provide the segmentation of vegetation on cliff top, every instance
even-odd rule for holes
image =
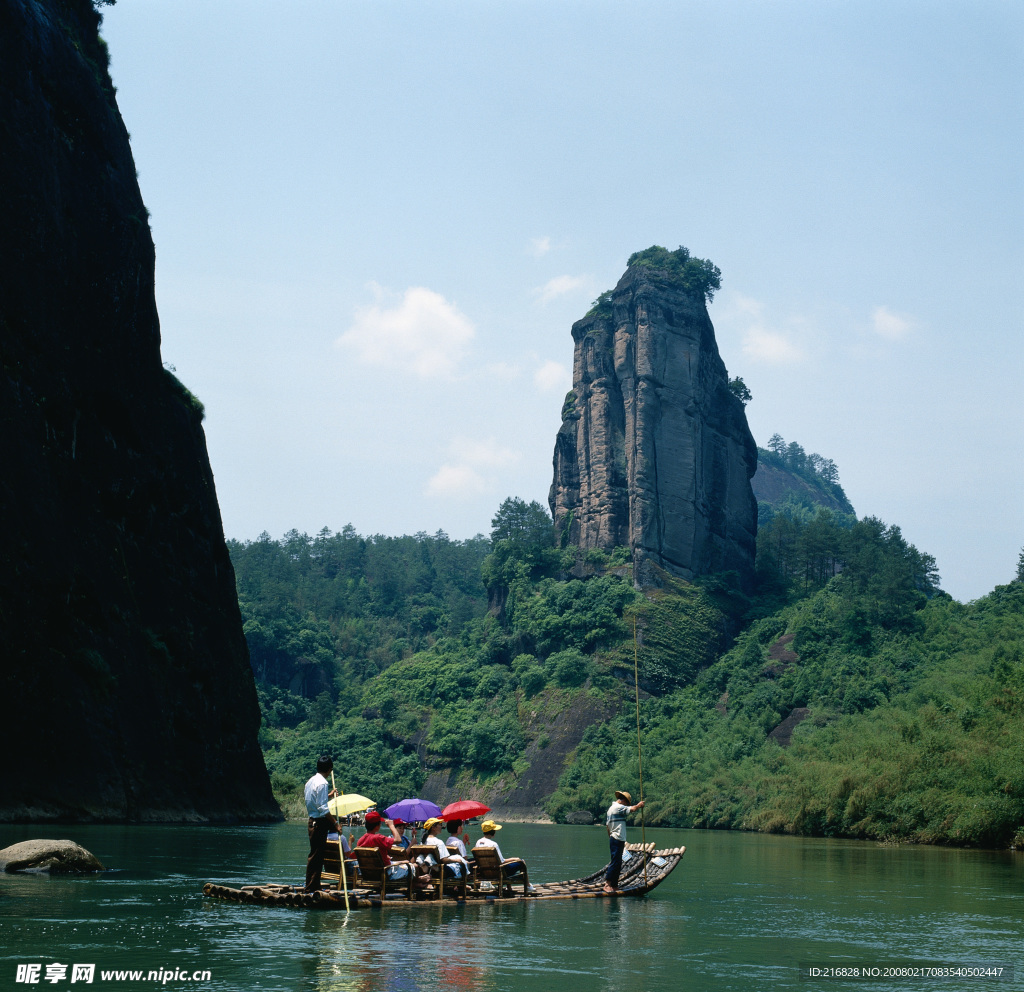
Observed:
[[[721,270],[709,260],[692,257],[688,249],[681,245],[673,252],[655,244],[647,249],[633,253],[628,260],[628,267],[635,266],[645,267],[667,276],[669,281],[681,284],[687,289],[694,292],[701,292],[709,303],[713,301],[714,293],[721,287]]]
[[[634,253],[628,258],[627,269],[634,266],[649,269],[655,281],[681,286],[688,291],[702,294],[708,303],[712,302],[715,292],[721,287],[721,270],[709,260],[692,257],[688,249],[682,245],[673,252],[657,244]],[[610,316],[613,291],[609,289],[598,296],[586,316]]]

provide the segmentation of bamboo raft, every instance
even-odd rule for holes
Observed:
[[[432,891],[416,892],[412,901],[399,892],[382,899],[378,892],[356,885],[348,890],[348,908],[419,907],[444,904],[503,903],[596,898],[643,897],[667,878],[679,863],[686,847],[656,850],[654,843],[625,845],[631,857],[623,863],[618,889],[612,894],[602,892],[606,867],[583,878],[536,884],[528,895],[520,891],[486,891],[476,888],[468,889],[464,900],[457,890],[446,891],[442,900]],[[207,882],[202,891],[206,897],[245,904],[327,910],[346,908],[345,894],[341,889],[331,888],[308,893],[295,886],[280,884],[247,885],[237,888]]]

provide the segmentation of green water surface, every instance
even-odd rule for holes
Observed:
[[[685,845],[688,853],[671,877],[646,900],[605,900],[324,912],[242,906],[203,899],[200,888],[208,880],[233,885],[265,881],[301,883],[308,840],[303,823],[262,827],[0,826],[0,847],[31,837],[68,837],[85,845],[112,870],[96,877],[0,876],[0,990],[29,988],[16,980],[18,964],[68,964],[67,978],[36,987],[86,989],[86,982],[71,983],[71,964],[96,964],[92,988],[172,988],[403,992],[434,990],[620,990],[901,989],[1024,989],[1024,856],[1010,852],[982,852],[706,831],[647,830],[647,838],[664,847]],[[508,824],[499,836],[505,855],[525,856],[537,882],[587,874],[608,860],[604,828]],[[1011,979],[877,977],[848,980],[807,976],[808,968],[997,964],[1016,971]],[[161,971],[165,980],[102,979],[102,971]],[[209,970],[210,980],[192,980],[193,973]]]

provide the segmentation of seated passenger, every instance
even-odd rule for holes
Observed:
[[[434,817],[427,820],[424,826],[425,835],[424,844],[435,848],[433,859],[437,865],[441,865],[446,875],[455,878],[462,878],[464,873],[468,873],[469,863],[465,856],[447,847],[440,836],[441,831],[444,821],[439,818]]]
[[[336,830],[328,833],[327,838],[328,842],[338,842],[340,839],[341,849],[346,860],[355,857],[351,852],[348,836],[341,834]]]
[[[449,835],[446,841],[446,845],[448,849],[460,855],[464,859],[468,859],[469,855],[467,853],[465,842],[469,840],[469,836],[467,832],[461,839],[458,835],[463,825],[463,821],[459,820],[453,820],[448,822],[447,827]]]
[[[390,849],[401,839],[401,835],[390,820],[382,820],[380,813],[371,810],[364,818],[366,832],[356,843],[356,847],[374,847],[379,848],[385,867],[386,876],[390,879],[398,879],[405,878],[413,866],[408,863],[393,864],[390,854]],[[382,822],[388,826],[392,836],[388,837],[383,835],[379,831]],[[427,874],[417,867],[417,875],[423,875]]]
[[[395,847],[400,847],[404,850],[408,849],[411,845],[411,841],[405,834],[406,822],[399,818],[395,818],[391,822],[398,833],[399,837],[395,842]]]
[[[501,862],[506,877],[512,877],[526,871],[526,865],[522,858],[505,859],[495,838],[495,833],[503,828],[492,820],[486,820],[480,825],[484,835],[474,844],[474,849],[485,848],[493,849]],[[534,891],[534,887],[528,883],[527,879],[528,891]]]

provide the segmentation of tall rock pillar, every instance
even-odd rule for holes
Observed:
[[[564,541],[588,549],[628,545],[634,554],[635,580],[641,586],[657,583],[657,567],[686,579],[713,572],[735,570],[746,584],[753,575],[757,510],[750,484],[758,460],[741,401],[731,392],[705,304],[705,289],[717,287],[717,270],[685,252],[653,248],[636,254],[614,290],[601,296],[592,311],[573,325],[574,355],[573,388],[566,398],[554,453],[554,476],[549,499],[556,530]]]

